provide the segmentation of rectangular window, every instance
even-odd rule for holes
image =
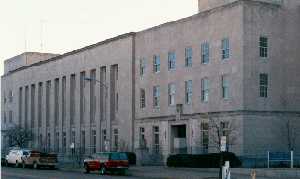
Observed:
[[[145,139],[145,129],[146,128],[142,127],[140,129],[140,139]]]
[[[6,111],[2,112],[4,113],[4,123],[7,123]]]
[[[51,134],[49,132],[47,138],[48,136],[48,144],[47,142],[49,149],[51,146]]]
[[[55,79],[54,88],[54,122],[55,126],[58,126],[59,124],[59,104],[60,100],[59,95],[59,78],[57,78]]]
[[[192,103],[192,81],[186,81],[186,102],[187,104]]]
[[[186,48],[185,51],[185,62],[187,67],[192,66],[192,48]]]
[[[9,110],[9,123],[12,123],[12,110]]]
[[[62,79],[62,123],[64,126],[66,119],[66,76],[63,76]]]
[[[229,39],[223,39],[222,42],[222,57],[223,55],[222,59],[224,59],[222,60],[229,59]]]
[[[223,98],[229,98],[229,75],[223,75],[222,78],[222,84]]]
[[[31,87],[31,128],[34,128],[35,126],[35,84],[32,84]]]
[[[260,57],[268,57],[268,38],[266,37],[260,37]]]
[[[159,128],[160,127],[156,126],[153,128],[154,132],[154,148],[155,154],[158,154],[160,150],[159,139]]]
[[[169,52],[169,70],[171,70],[175,69],[175,52]]]
[[[63,132],[63,148],[62,153],[66,153],[66,144],[67,146],[66,141],[66,132]]]
[[[156,87],[154,87],[154,107],[159,107],[160,101],[160,87],[158,86]]]
[[[75,131],[72,131],[71,136],[72,134],[71,139],[71,143],[74,143],[75,146],[75,140],[76,134],[75,136]]]
[[[266,74],[260,74],[260,97],[264,97],[266,98],[268,94],[268,75]]]
[[[118,104],[119,100],[118,97],[118,93],[116,93],[116,100],[115,98],[116,102],[116,112],[118,112]]]
[[[202,101],[209,101],[209,78],[203,78],[202,81]]]
[[[102,130],[102,147],[105,147],[106,135],[106,130]]]
[[[96,142],[97,144],[96,135],[96,130],[92,130],[92,152],[95,153],[96,153]]]
[[[76,83],[76,79],[75,74],[71,74],[70,79],[70,100],[69,98],[70,103],[69,101],[70,107],[70,123],[73,124],[74,124],[75,116],[75,97]]]
[[[116,82],[118,79],[118,65],[115,65],[115,70]]]
[[[114,141],[116,152],[118,149],[118,129],[114,129]]]
[[[84,152],[85,150],[85,142],[86,144],[85,139],[85,131],[82,131],[82,137],[81,135],[82,138],[81,145],[83,149]]]
[[[145,74],[145,69],[146,71],[145,64],[145,59],[141,59],[140,62],[140,68],[141,76],[144,76]]]
[[[209,62],[209,44],[203,44],[202,47],[202,63],[204,64]]]
[[[43,135],[41,133],[39,136],[39,147],[42,147],[40,148],[44,147],[43,144],[44,144],[43,139]],[[46,142],[47,142],[47,141],[46,140]]]
[[[4,103],[6,103],[6,93],[4,91]]]
[[[9,91],[9,101],[10,103],[13,102],[13,91]]]
[[[160,56],[156,56],[152,57],[154,58],[154,73],[155,73],[160,71]]]
[[[51,89],[51,82],[50,80],[46,82],[46,126],[49,127],[50,125],[50,105]]]
[[[226,122],[221,122],[221,135],[224,136],[228,136],[229,134],[229,122],[228,121]]]
[[[58,154],[59,152],[59,132],[56,132],[55,145],[55,147],[57,151]]]
[[[140,92],[140,97],[141,109],[144,109],[145,107],[145,89],[141,89]]]
[[[203,148],[203,152],[205,155],[208,151],[209,139],[209,124],[207,123],[202,123],[202,140]]]
[[[85,71],[81,72],[80,73],[80,123],[83,124],[84,124],[85,110],[85,88],[86,84],[84,79],[86,76]]]
[[[170,84],[169,87],[169,105],[175,105],[175,84]]]

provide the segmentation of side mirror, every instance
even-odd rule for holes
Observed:
[[[91,156],[87,156],[90,158],[91,158]]]

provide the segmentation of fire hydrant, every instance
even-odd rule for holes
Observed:
[[[251,179],[255,179],[256,174],[255,173],[254,171],[251,175]]]

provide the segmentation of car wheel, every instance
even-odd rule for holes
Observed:
[[[106,173],[106,166],[102,165],[100,169],[100,171],[101,175],[105,175]]]
[[[84,167],[84,172],[85,174],[89,174],[90,172],[90,171],[89,167],[86,163]]]
[[[22,167],[25,168],[26,166],[24,160],[22,163]]]
[[[19,168],[20,166],[17,160],[15,166],[17,168]]]
[[[120,170],[119,169],[118,174],[121,175],[125,174],[125,170]]]
[[[8,167],[9,167],[9,164],[7,160],[5,162],[5,166]]]

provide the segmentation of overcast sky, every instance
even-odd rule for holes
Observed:
[[[3,76],[4,66],[4,60],[8,59],[25,52],[37,52],[61,54],[77,49],[129,32],[137,32],[157,25],[187,17],[196,14],[198,10],[198,0],[102,0],[0,0],[0,15],[1,19],[0,30],[0,75]]]

